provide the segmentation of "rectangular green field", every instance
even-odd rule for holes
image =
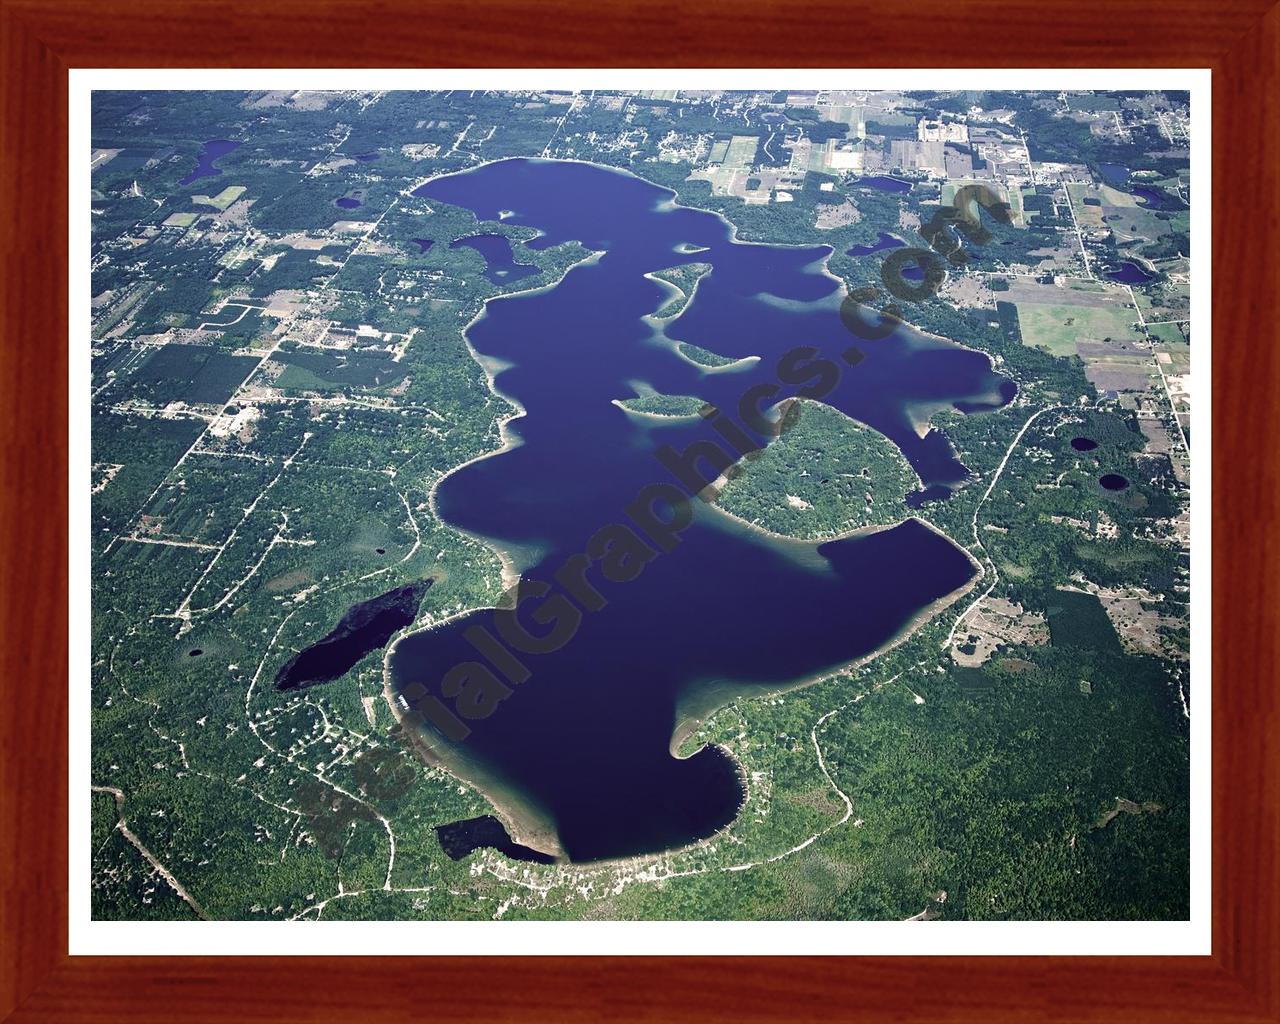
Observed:
[[[1184,342],[1172,342],[1159,345],[1157,356],[1164,374],[1189,374],[1191,361],[1190,345]],[[1168,356],[1168,361],[1165,360],[1164,356]]]
[[[223,212],[247,190],[246,186],[232,185],[224,189],[215,196],[195,195],[191,198],[193,203],[212,207]]]
[[[759,140],[757,136],[733,136],[724,163],[728,167],[748,167],[754,162]]]
[[[1067,183],[1066,187],[1071,196],[1073,203],[1081,203],[1086,198],[1097,199],[1101,205],[1117,207],[1140,207],[1140,203],[1134,195],[1119,190],[1105,184],[1093,184],[1078,182]]]
[[[1110,227],[1117,244],[1136,242],[1153,242],[1173,230],[1177,230],[1174,217],[1167,221],[1158,216],[1157,212],[1138,205],[1107,206],[1103,212],[1103,222]],[[1138,251],[1143,252],[1143,248],[1139,247]]]
[[[1026,217],[1023,204],[1023,192],[1019,189],[1009,189],[988,180],[966,179],[954,179],[943,184],[940,193],[941,204],[945,207],[953,204],[955,195],[958,190],[969,185],[978,185],[985,189],[995,191],[1001,200],[1009,204],[1012,223],[1016,226],[1026,226]]]
[[[1075,305],[1047,305],[1019,303],[1017,307],[1019,324],[1024,344],[1045,349],[1056,356],[1069,356],[1075,354],[1077,341],[1137,340],[1140,336],[1133,326],[1137,319],[1135,311],[1125,306],[1090,307]]]
[[[1136,197],[1104,185],[1096,185],[1080,182],[1072,182],[1065,185],[1076,219],[1081,227],[1102,228],[1107,226],[1103,218],[1104,207],[1130,207],[1136,209],[1141,209]]]
[[[1175,323],[1148,324],[1147,330],[1156,340],[1169,344],[1179,344],[1185,341],[1181,326]]]

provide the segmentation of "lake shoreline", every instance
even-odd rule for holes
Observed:
[[[936,599],[909,618],[898,631],[875,649],[854,660],[831,668],[816,675],[800,678],[775,688],[751,694],[749,699],[763,698],[810,687],[866,665],[905,642],[928,623],[973,590],[986,574],[985,567],[965,548],[955,545],[966,555],[972,567],[977,570],[965,584]],[[701,713],[685,714],[678,709],[676,726],[672,736],[671,751],[673,756],[679,757],[678,750],[700,725],[722,710],[731,701],[717,705],[714,709]],[[851,531],[845,536],[859,536],[891,529],[913,520],[954,545],[953,540],[930,522],[913,516],[890,526]]]
[[[662,592],[629,591],[627,628],[669,638],[668,666],[654,646],[615,666],[615,686],[630,685],[631,677],[667,678],[676,726],[667,732],[665,702],[659,721],[627,715],[628,701],[654,701],[631,688],[626,699],[600,708],[594,725],[561,718],[560,697],[540,698],[515,719],[481,729],[469,749],[464,739],[452,743],[420,719],[411,741],[418,756],[470,786],[485,798],[518,844],[563,858],[566,845],[584,863],[613,859],[611,852],[634,848],[661,855],[695,844],[736,820],[750,796],[746,769],[727,748],[719,748],[740,783],[732,788],[712,761],[678,773],[660,751],[681,762],[697,758],[710,744],[682,757],[675,751],[699,723],[732,699],[805,687],[867,663],[904,640],[966,593],[982,570],[967,551],[964,561],[938,549],[936,564],[923,558],[923,533],[904,530],[882,543],[850,545],[830,554],[838,573],[817,552],[826,543],[889,532],[911,519],[941,537],[934,525],[910,514],[892,523],[866,523],[808,539],[787,537],[715,508],[734,528],[727,533],[713,527],[702,540],[689,567],[662,573]],[[572,392],[570,369],[593,359],[600,338],[613,328],[607,303],[581,318],[575,312],[599,293],[626,299],[620,306],[655,325],[654,340],[663,340],[662,318],[647,314],[652,289],[633,302],[631,274],[660,281],[644,269],[665,258],[666,247],[682,238],[708,242],[690,252],[714,252],[713,265],[729,274],[750,274],[747,295],[762,287],[822,317],[843,295],[842,283],[829,269],[830,246],[742,242],[736,225],[725,215],[707,210],[705,220],[654,221],[667,204],[679,208],[675,192],[623,170],[577,161],[636,180],[625,186],[578,171],[567,176],[556,169],[533,172],[521,161],[476,178],[472,167],[432,190],[431,199],[463,206],[484,219],[503,190],[528,203],[525,219],[544,228],[549,238],[584,239],[589,255],[571,265],[555,282],[488,298],[461,332],[468,352],[483,370],[490,395],[509,407],[497,416],[499,445],[448,470],[431,485],[428,504],[439,523],[495,552],[504,591],[531,565],[529,551],[502,544],[501,536],[539,538],[536,565],[572,551],[577,529],[592,527],[593,506],[578,495],[607,495],[612,487],[651,483],[634,439],[642,436],[637,425],[602,415],[592,401],[602,398],[634,417],[667,422],[696,421],[696,415],[631,410],[608,394],[629,379],[618,372],[626,362],[584,378],[601,390]],[[902,337],[889,380],[908,382],[917,363],[935,374],[928,386],[980,401],[993,389],[994,363],[990,355],[918,332]],[[767,645],[768,625],[752,620],[750,648],[734,642],[730,631],[698,638],[689,627],[714,605],[721,617],[736,603],[759,619],[769,620],[819,594],[838,600],[843,632],[825,621],[806,617],[804,657]],[[402,714],[398,693],[412,675],[437,662],[443,667],[468,658],[461,625],[418,645],[392,669],[402,640],[427,637],[463,617],[492,611],[487,604],[408,631],[390,645],[384,663],[384,694],[399,725],[418,716]],[[618,655],[615,619],[569,662],[547,664],[577,665],[557,678],[572,695]],[[571,398],[561,424],[549,432],[543,418],[523,429],[511,425],[529,414],[525,403],[496,384],[502,372],[517,363],[522,369],[513,384],[536,409],[540,387]],[[470,466],[529,443],[542,446],[500,472],[490,469],[449,492],[448,499],[463,526],[442,515],[439,485]],[[599,228],[583,207],[547,186],[570,181],[587,193],[618,197],[622,212],[636,196],[635,213],[620,213],[617,224]],[[572,279],[555,300],[491,310],[490,302],[551,291],[564,284],[572,269],[600,261],[607,254],[609,271]],[[917,576],[876,597],[861,583],[865,570],[882,577],[905,558],[921,568]],[[768,603],[751,599],[746,581],[756,563],[774,572],[776,585]],[[941,346],[973,352],[954,379],[937,377],[946,359],[930,350]],[[761,362],[760,356],[741,357],[724,367],[709,367],[688,356],[666,338],[675,355],[705,375]],[[737,579],[731,602],[710,605],[697,593]],[[718,688],[699,685],[691,673],[704,673],[756,680]],[[686,291],[664,280],[662,293],[687,295],[678,317],[699,295],[705,272]],[[510,511],[500,500],[508,476],[528,507]],[[587,488],[568,476],[577,459],[600,477]],[[679,644],[693,642],[711,654],[705,664],[679,656]],[[760,336],[765,351],[785,339],[786,323],[771,321],[771,333]],[[630,753],[603,738],[606,722],[636,745]],[[628,454],[609,463],[586,454],[592,447]],[[648,379],[658,394],[670,391],[667,370]],[[855,387],[839,408],[859,411],[859,390]],[[618,339],[642,350],[649,338],[622,333]],[[556,824],[527,797],[525,789],[554,811]],[[892,400],[906,399],[912,385],[891,391]],[[525,516],[519,530],[507,526],[512,513]],[[673,815],[671,799],[686,808],[687,819]],[[475,327],[492,315],[497,320],[480,333]],[[668,195],[666,202],[648,199],[654,189]],[[479,338],[493,354],[482,354],[472,338]],[[726,810],[736,787],[738,807]],[[558,766],[578,765],[578,777]],[[766,644],[746,662],[745,651]],[[784,249],[799,250],[786,257],[774,254]],[[950,551],[964,549],[947,537]],[[718,567],[737,565],[727,576]],[[556,493],[575,498],[557,503]],[[502,783],[489,775],[500,768]],[[596,768],[602,776],[587,783]]]
[[[444,759],[417,728],[404,723],[405,714],[402,710],[392,681],[390,667],[391,651],[389,647],[383,663],[383,696],[398,728],[401,741],[407,743],[415,757],[430,767],[440,770],[459,784],[475,791],[493,811],[514,843],[554,858],[557,863],[567,862],[567,857],[552,826],[529,811],[528,805],[516,799],[503,800],[494,794],[495,787],[490,784],[482,785],[462,772],[457,765]]]

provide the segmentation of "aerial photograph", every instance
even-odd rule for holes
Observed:
[[[91,292],[82,322],[91,357],[91,480],[91,610],[80,644],[91,704],[89,898],[93,921],[1188,921],[1191,903],[1191,109],[1187,91],[583,90],[93,91],[90,162]]]

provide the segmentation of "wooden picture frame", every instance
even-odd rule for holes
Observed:
[[[0,648],[5,656],[0,734],[0,871],[0,1019],[11,1021],[128,1021],[475,1020],[1009,1020],[1280,1021],[1280,936],[1277,678],[1280,650],[1276,516],[1279,466],[1265,422],[1277,389],[1275,228],[1280,196],[1280,7],[1264,2],[1103,4],[1095,0],[842,5],[813,2],[738,7],[570,2],[460,5],[280,0],[269,5],[55,0],[0,0],[0,46],[5,70],[0,165],[0,234],[4,252],[0,381],[4,394]],[[80,67],[855,66],[859,63],[903,67],[1208,67],[1213,73],[1214,440],[1219,464],[1213,503],[1213,949],[1206,957],[994,958],[673,958],[71,957],[67,951],[68,403],[67,158],[68,69]]]

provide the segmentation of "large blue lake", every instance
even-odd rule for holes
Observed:
[[[432,757],[477,785],[514,826],[518,842],[580,862],[675,848],[713,833],[734,819],[745,792],[738,765],[722,749],[706,745],[686,759],[672,752],[700,718],[737,697],[798,685],[871,654],[973,579],[976,569],[964,551],[918,521],[818,544],[782,539],[748,527],[694,498],[687,527],[667,535],[656,523],[676,513],[662,501],[635,502],[650,484],[687,489],[658,457],[663,445],[676,454],[701,441],[729,448],[715,425],[735,421],[742,395],[759,385],[763,410],[817,381],[778,368],[787,351],[807,345],[841,371],[825,402],[883,433],[901,449],[932,496],[944,496],[968,476],[944,435],[921,425],[931,410],[951,406],[972,414],[1004,404],[1013,388],[980,353],[900,327],[880,342],[855,339],[838,316],[844,286],[824,271],[829,247],[745,244],[719,215],[675,205],[670,191],[625,173],[582,163],[512,159],[432,180],[416,194],[471,210],[480,218],[537,228],[539,248],[574,240],[601,254],[574,267],[556,284],[493,300],[466,334],[494,371],[495,386],[525,410],[507,426],[509,447],[447,475],[437,489],[433,505],[443,521],[492,543],[535,588],[513,618],[530,638],[558,634],[578,619],[572,639],[549,654],[516,650],[510,614],[484,608],[404,638],[388,657],[392,689],[425,716],[412,719]],[[666,394],[695,395],[723,412],[719,416],[661,420],[629,413],[612,402],[633,396],[637,381]],[[694,261],[713,266],[678,318],[654,320],[670,291],[647,274]],[[733,358],[759,357],[718,373],[704,370],[677,354],[681,340]],[[851,367],[843,358],[855,343],[863,358]]]

